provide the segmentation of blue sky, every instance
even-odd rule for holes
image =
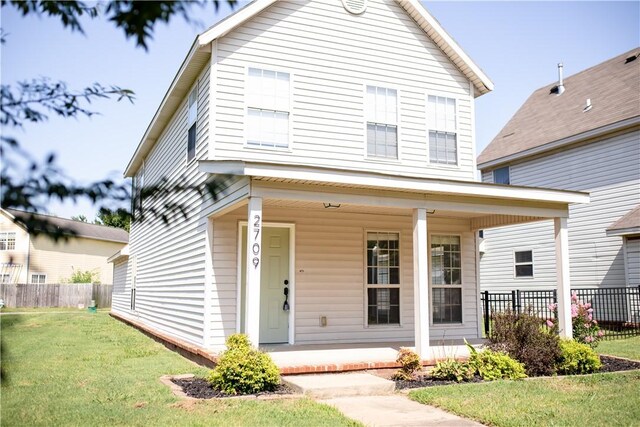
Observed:
[[[52,118],[46,123],[26,127],[17,133],[22,145],[41,158],[51,151],[57,153],[59,164],[76,180],[87,182],[108,177],[119,178],[196,35],[230,12],[225,5],[217,15],[211,5],[203,9],[193,8],[193,15],[200,23],[187,23],[178,16],[167,25],[159,24],[147,52],[137,47],[111,24],[97,20],[84,22],[86,36],[63,29],[58,21],[44,17],[22,17],[7,6],[1,9],[1,26],[8,35],[6,44],[1,48],[1,83],[7,84],[33,77],[45,76],[66,81],[73,88],[80,88],[95,82],[118,85],[136,91],[136,102],[97,101],[92,107],[102,114],[91,118],[67,119]],[[640,2],[477,2],[424,2],[425,6],[494,82],[496,90],[476,100],[476,140],[478,153],[488,144],[533,90],[557,80],[557,62],[564,62],[566,77],[640,45]],[[90,218],[95,217],[95,209],[88,203],[51,204],[49,212],[63,216],[83,214]]]

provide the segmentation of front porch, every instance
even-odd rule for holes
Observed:
[[[481,311],[478,272],[478,230],[553,218],[555,225],[560,330],[563,336],[571,336],[569,301],[567,217],[569,204],[589,202],[585,193],[430,179],[412,178],[294,166],[236,162],[201,162],[201,171],[232,176],[221,196],[203,215],[208,243],[206,297],[204,347],[222,351],[225,336],[244,331],[252,341],[269,350],[280,367],[310,371],[346,370],[393,366],[399,346],[412,346],[425,362],[456,355],[463,357],[467,354],[461,339],[476,340],[482,336]],[[439,351],[438,342],[451,339],[459,341]],[[267,328],[286,328],[273,339]],[[264,345],[270,342],[285,343],[289,346]],[[273,229],[289,230],[275,235]],[[274,300],[265,299],[265,294],[273,294]]]

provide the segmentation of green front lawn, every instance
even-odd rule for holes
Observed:
[[[622,357],[640,361],[640,336],[617,340],[605,341],[601,341],[596,349],[599,352],[597,353]]]
[[[1,357],[3,374],[1,420],[3,425],[108,425],[112,426],[125,425],[240,425],[255,426],[264,425],[327,426],[356,425],[333,408],[305,399],[265,401],[233,400],[185,401],[174,396],[168,388],[159,382],[160,375],[191,373],[203,375],[208,371],[192,363],[128,326],[109,317],[107,313],[90,314],[79,312],[70,314],[57,313],[12,315],[4,313],[1,317],[2,348]]]
[[[627,426],[638,425],[640,418],[640,371],[582,376],[539,378],[521,381],[497,381],[488,383],[455,385],[426,388],[411,392],[409,397],[419,402],[440,407],[448,411],[492,425],[501,426],[569,426],[596,425]],[[624,357],[640,360],[640,336],[624,340],[602,341],[597,348],[599,353]]]
[[[492,425],[501,426],[628,426],[637,425],[640,418],[640,372],[632,371],[624,373],[566,377],[544,378],[516,381],[498,381],[486,383],[453,385],[427,388],[411,392],[409,397],[419,402],[440,407],[448,411]]]

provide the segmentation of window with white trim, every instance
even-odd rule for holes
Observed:
[[[400,324],[400,264],[399,233],[379,232],[367,232],[366,264],[367,288],[366,302],[367,306],[367,325],[377,325]]]
[[[433,324],[449,324],[462,323],[462,294],[461,251],[460,237],[453,235],[431,235],[431,272]]]
[[[197,102],[198,88],[196,82],[196,86],[190,93],[188,99],[188,121],[187,128],[188,126],[187,151],[187,161],[190,161],[195,158],[196,146],[196,139],[197,117]]]
[[[16,233],[14,232],[3,232],[5,233],[0,233],[0,250],[15,250],[16,240]]]
[[[44,274],[34,273],[36,274],[31,274],[31,283],[34,284],[45,284],[46,282],[46,275]]]
[[[457,165],[457,135],[456,112],[456,100],[451,98],[429,95],[427,108],[428,112],[429,146],[429,159],[430,163],[452,165]]]
[[[509,166],[504,167],[498,168],[493,171],[493,182],[496,184],[505,184],[509,185],[510,183],[510,170]]]
[[[398,101],[398,97],[397,90],[379,87],[367,86],[366,91],[366,101],[367,139],[367,156],[374,157],[398,159],[398,131],[397,127],[398,117],[397,109]]]
[[[247,145],[261,147],[285,149],[289,147],[290,88],[290,73],[249,68],[247,79],[247,108],[246,127]]]
[[[138,219],[142,218],[142,193],[144,182],[144,163],[142,164],[132,179],[131,209],[132,215],[132,220],[135,221]]]
[[[516,278],[533,277],[533,254],[532,250],[528,250],[524,251],[514,251],[514,269]]]
[[[11,283],[11,275],[9,274],[0,274],[0,283]]]

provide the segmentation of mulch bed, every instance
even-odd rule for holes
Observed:
[[[640,369],[640,362],[633,361],[629,360],[606,356],[600,356],[602,364],[601,372],[607,372],[626,371],[631,370]]]
[[[188,396],[193,398],[204,399],[230,397],[230,395],[225,394],[214,388],[212,386],[209,382],[202,378],[194,377],[195,378],[179,379],[170,379],[173,383],[181,387],[184,393]],[[284,395],[291,394],[294,392],[284,384],[280,384],[274,391],[257,393],[256,396],[267,395]]]
[[[392,380],[395,382],[397,390],[406,389],[439,386],[454,384],[458,384],[454,381],[444,380],[440,380],[432,378],[427,374],[418,374],[414,380]],[[602,367],[599,373],[603,373],[634,370],[640,369],[640,362],[606,356],[600,356]],[[469,382],[473,383],[484,382],[480,377],[476,376]],[[390,377],[389,373],[371,372],[373,373],[388,378]]]

